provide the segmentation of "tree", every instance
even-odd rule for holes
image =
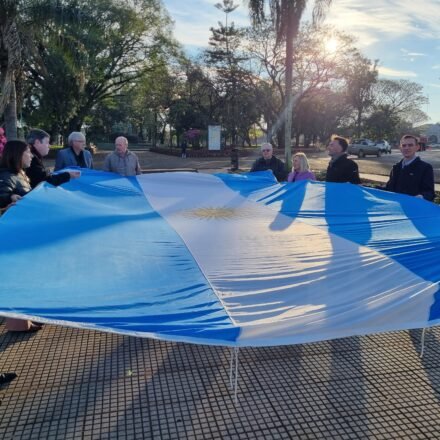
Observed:
[[[226,18],[226,25],[219,22],[219,28],[211,28],[212,34],[209,41],[210,48],[205,51],[204,56],[205,61],[213,75],[212,80],[216,87],[220,103],[218,108],[225,110],[218,114],[219,119],[226,131],[226,137],[231,139],[232,145],[236,146],[240,137],[243,142],[250,142],[249,135],[249,129],[259,116],[252,90],[250,79],[250,72],[243,66],[247,59],[241,48],[244,34],[243,30],[236,28],[233,21],[229,25]],[[218,4],[215,6],[224,11],[226,16],[236,8],[232,0],[223,0],[223,5]]]
[[[283,112],[280,116],[284,119],[285,135],[284,143],[286,167],[290,167],[291,157],[291,135],[292,107],[293,103],[292,96],[292,77],[293,55],[293,43],[299,30],[299,24],[308,0],[267,0],[249,0],[249,7],[252,19],[255,25],[262,23],[265,19],[265,7],[267,2],[269,4],[271,17],[276,29],[277,41],[280,42],[284,40],[286,44],[285,61],[285,99]],[[325,6],[329,6],[332,0],[315,0],[315,5],[313,15],[314,23],[318,22],[322,18]]]
[[[5,121],[5,130],[7,138],[17,138],[16,82],[21,72],[21,68],[23,44],[20,35],[18,20],[19,16],[19,9],[20,3],[16,0],[0,0],[0,88],[0,115],[3,114]]]
[[[428,98],[423,95],[423,86],[417,83],[406,80],[389,80],[381,79],[372,86],[372,112],[366,120],[364,129],[367,134],[373,138],[378,139],[393,139],[400,138],[402,127],[412,127],[416,124],[426,121],[428,117],[423,111],[421,107],[428,102]]]
[[[134,83],[147,71],[154,69],[161,64],[165,64],[165,52],[171,52],[174,48],[169,35],[169,19],[162,9],[158,0],[134,0],[123,3],[115,0],[99,0],[92,2],[84,0],[67,0],[63,2],[48,2],[47,9],[29,10],[29,14],[42,14],[51,18],[38,36],[38,50],[28,64],[29,80],[33,82],[34,87],[28,101],[28,110],[41,112],[38,116],[54,121],[53,131],[64,131],[79,130],[86,116],[90,114],[96,105],[106,99],[117,94],[119,90]]]
[[[396,114],[394,114],[388,106],[384,106],[373,111],[365,121],[365,133],[369,138],[376,139],[394,139],[396,136],[397,127],[398,128],[402,121]]]
[[[347,76],[347,101],[353,108],[355,112],[355,123],[354,121],[356,136],[361,137],[363,122],[363,118],[373,105],[373,86],[377,80],[377,60],[373,63],[368,59],[359,55],[357,62],[353,63],[348,69]]]
[[[417,83],[407,80],[392,80],[380,79],[374,86],[372,91],[373,97],[373,104],[375,109],[387,110],[387,113],[408,121],[414,124],[418,124],[427,120],[428,116],[423,111],[421,107],[428,103],[428,98],[423,93],[423,86]]]
[[[187,60],[180,67],[180,81],[175,81],[178,85],[170,106],[168,117],[171,126],[175,128],[178,142],[183,134],[192,129],[204,130],[216,117],[217,106],[219,105],[219,97],[213,83],[200,66]]]
[[[292,89],[296,101],[292,116],[293,120],[293,129],[297,144],[300,135],[309,130],[311,126],[318,128],[307,115],[313,113],[317,107],[341,111],[341,113],[329,116],[327,120],[342,121],[347,117],[349,107],[345,98],[347,83],[351,76],[351,72],[361,57],[354,44],[353,38],[345,33],[336,31],[327,26],[317,27],[307,23],[301,27],[295,42],[295,52],[292,69],[294,74]],[[252,61],[254,74],[258,78],[255,82],[255,94],[259,96],[259,105],[263,109],[267,128],[268,138],[272,140],[272,133],[277,134],[279,146],[284,139],[281,131],[275,129],[280,120],[279,115],[282,111],[285,100],[283,84],[284,71],[283,44],[277,44],[275,33],[272,24],[268,23],[264,26],[249,31],[248,36],[249,42],[247,46]],[[339,102],[323,103],[323,99],[330,99]],[[333,42],[333,47],[329,48],[328,41]],[[319,130],[320,133],[327,133],[327,130]],[[336,129],[335,124],[330,134]]]

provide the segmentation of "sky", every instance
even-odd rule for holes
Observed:
[[[429,99],[429,103],[421,108],[429,115],[431,123],[440,123],[440,0],[335,0],[327,13],[325,23],[357,37],[356,45],[364,55],[373,60],[379,59],[379,77],[386,79],[405,79],[420,83],[424,88],[424,93]],[[225,14],[213,6],[221,0],[162,0],[174,23],[174,36],[190,55],[207,46],[210,34],[210,27],[216,27],[219,21],[224,22]],[[245,26],[251,24],[245,0],[235,0],[238,7],[229,17],[236,25]],[[310,11],[305,11],[304,19],[310,18]],[[314,1],[309,1],[311,7]]]

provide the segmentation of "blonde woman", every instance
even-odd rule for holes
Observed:
[[[302,180],[316,180],[314,173],[310,171],[309,163],[305,154],[300,152],[293,155],[293,162],[292,171],[288,175],[287,182],[294,182]]]

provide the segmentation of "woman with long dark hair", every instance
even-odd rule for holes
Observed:
[[[3,152],[0,164],[0,208],[5,209],[16,203],[31,190],[30,182],[24,170],[31,165],[32,155],[29,147],[24,141],[18,140],[11,140],[6,143]],[[6,318],[6,328],[11,331],[35,331],[40,329],[41,325],[32,321],[10,318]]]
[[[6,208],[15,203],[31,190],[29,179],[26,175],[25,169],[30,166],[32,158],[32,154],[29,147],[24,141],[18,140],[10,140],[5,145],[1,159],[0,166],[0,209]]]

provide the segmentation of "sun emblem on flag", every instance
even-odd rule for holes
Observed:
[[[204,207],[198,208],[192,210],[186,211],[182,213],[185,217],[201,219],[208,220],[229,220],[233,218],[242,217],[245,210],[239,208],[229,207]]]

